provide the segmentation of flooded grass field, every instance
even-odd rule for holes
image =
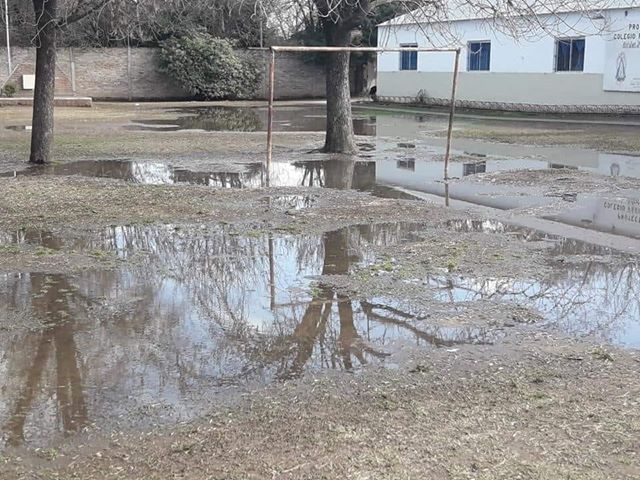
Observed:
[[[511,119],[462,114],[457,122],[449,183],[442,182],[446,120],[440,113],[354,108],[360,154],[350,157],[319,154],[325,122],[322,105],[284,104],[276,110],[274,162],[264,164],[265,110],[262,106],[98,105],[90,111],[58,109],[56,163],[28,168],[22,161],[29,134],[26,109],[0,109],[0,477],[5,478],[75,478],[160,478],[185,456],[184,478],[199,478],[203,471],[213,478],[317,478],[304,460],[318,443],[333,478],[357,470],[371,472],[370,478],[414,478],[428,471],[446,478],[471,478],[478,469],[493,473],[485,478],[526,478],[530,468],[548,468],[547,478],[598,478],[599,465],[606,464],[612,478],[632,478],[638,464],[634,451],[638,422],[640,327],[640,196],[640,162],[631,139],[639,127],[630,118],[596,124],[592,119]],[[555,427],[560,421],[572,439],[592,434],[592,446],[578,447],[574,463],[567,454],[568,443]],[[617,137],[620,150],[594,144],[595,139]],[[431,466],[421,463],[432,447],[443,460]],[[249,454],[259,445],[267,452],[259,460]],[[488,450],[474,448],[480,436]]]

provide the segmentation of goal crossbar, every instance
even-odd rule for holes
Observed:
[[[446,52],[455,54],[450,103],[446,146],[444,162],[444,179],[446,183],[449,178],[448,171],[452,137],[452,133],[455,110],[455,103],[461,48],[398,47],[346,47],[324,46],[270,46],[269,81],[267,143],[267,164],[266,175],[267,185],[269,185],[269,175],[272,158],[273,142],[273,118],[275,85],[276,63],[276,53],[283,52],[303,53],[310,52],[336,53],[341,52],[374,52],[378,53],[393,52]]]

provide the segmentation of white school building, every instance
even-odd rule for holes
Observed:
[[[418,14],[407,14],[378,25],[378,46],[383,47],[461,47],[457,98],[462,106],[511,110],[640,113],[640,10],[634,2],[618,3],[601,4],[596,10],[562,11],[549,15],[542,12],[529,18],[503,16],[499,21],[467,7],[448,9],[435,20],[420,21]],[[447,104],[450,98],[454,63],[454,52],[385,52],[377,55],[377,94],[382,101],[421,102],[429,104]]]

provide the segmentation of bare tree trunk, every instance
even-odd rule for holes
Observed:
[[[36,73],[33,108],[30,162],[38,164],[50,162],[53,142],[54,126],[54,102],[56,55],[57,17],[57,0],[33,0],[37,32],[36,40],[37,44],[36,57]]]
[[[354,135],[351,105],[349,76],[350,52],[340,52],[327,54],[326,69],[327,124],[324,151],[328,153],[345,153],[350,154],[355,153],[357,149]],[[337,46],[348,46],[350,31],[341,31],[332,25],[325,24],[325,33],[328,45]]]

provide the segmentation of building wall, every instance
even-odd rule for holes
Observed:
[[[96,99],[123,100],[131,99],[151,100],[189,99],[191,95],[183,90],[175,81],[159,70],[158,49],[148,48],[97,48],[86,49],[71,48],[58,50],[56,85],[56,95],[81,96],[89,96]],[[324,69],[320,66],[304,63],[300,54],[280,53],[277,58],[276,98],[298,98],[321,97],[325,95]],[[10,81],[21,87],[23,74],[35,74],[35,48],[12,48],[13,73],[10,79],[7,78],[6,50],[3,46],[0,50],[0,86]],[[267,99],[268,52],[261,50],[239,51],[243,55],[252,57],[259,63],[262,73],[261,79],[253,97],[259,99]],[[31,96],[33,91],[21,91],[20,95]]]
[[[521,36],[502,32],[487,20],[465,20],[438,27],[409,25],[405,26],[381,27],[379,33],[380,45],[389,47],[416,42],[421,47],[462,47],[460,63],[458,98],[464,102],[554,105],[640,105],[640,93],[603,91],[606,37],[622,24],[632,21],[640,22],[640,11],[611,10],[603,20],[590,20],[577,13],[566,14],[561,18],[554,17],[540,20],[546,23],[548,33],[539,32]],[[399,71],[399,52],[386,52],[378,55],[378,72],[377,83],[379,96],[413,98],[418,96],[444,100],[450,98],[454,56],[452,52],[419,52],[417,71]],[[555,72],[556,38],[585,36],[584,72]],[[490,71],[468,71],[467,42],[489,40],[491,44]],[[603,32],[604,24],[610,26]]]

